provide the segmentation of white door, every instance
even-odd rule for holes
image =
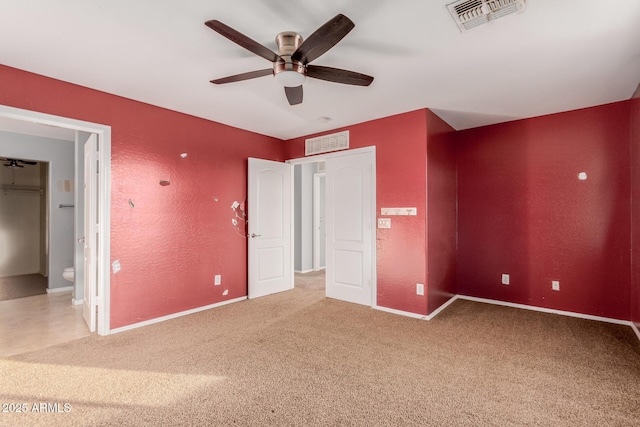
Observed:
[[[97,137],[94,133],[87,141],[84,146],[84,202],[85,204],[84,215],[84,283],[83,316],[91,332],[94,332],[96,328],[97,272],[96,264],[97,258],[97,190],[98,175],[97,160],[98,156],[97,149]]]
[[[292,289],[293,285],[292,244],[292,168],[289,164],[253,158],[248,158],[248,165],[248,260],[249,264],[248,279],[248,298],[254,298]]]
[[[375,210],[373,194],[374,176],[374,151],[327,158],[326,165],[326,196],[327,264],[326,293],[327,297],[365,305],[372,306],[374,301],[374,265],[373,258],[376,230],[374,226]]]

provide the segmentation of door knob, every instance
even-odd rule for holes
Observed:
[[[261,235],[253,233],[251,233],[250,237],[253,238],[260,237]]]
[[[83,236],[82,238],[78,238],[77,241],[79,243],[85,243],[85,239]]]

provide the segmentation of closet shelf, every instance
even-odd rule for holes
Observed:
[[[10,193],[38,194],[42,195],[44,191],[40,188],[36,186],[26,186],[6,184],[2,184],[0,187],[0,191],[6,195]]]

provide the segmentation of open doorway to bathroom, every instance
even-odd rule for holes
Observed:
[[[45,294],[48,287],[48,259],[49,255],[48,244],[48,179],[49,163],[32,159],[6,157],[0,153],[0,301],[4,301]]]
[[[6,158],[31,159],[47,164],[46,202],[48,230],[44,232],[48,249],[47,280],[47,294],[0,302],[0,334],[4,339],[0,351],[0,357],[8,356],[81,337],[90,334],[89,322],[84,320],[85,306],[93,313],[98,334],[107,335],[110,331],[109,323],[110,303],[109,295],[110,219],[110,178],[111,130],[109,126],[0,105],[0,155]],[[84,208],[83,199],[77,197],[84,187],[83,161],[86,148],[85,142],[92,134],[96,138],[95,171],[100,170],[96,180],[95,197],[100,200],[93,229],[99,238],[93,252],[95,256],[90,271],[96,280],[93,292],[83,293],[84,275],[75,274],[73,279],[69,280],[66,270],[71,266],[84,266],[86,261],[82,250],[84,216],[77,213]],[[4,232],[0,229],[0,253]]]

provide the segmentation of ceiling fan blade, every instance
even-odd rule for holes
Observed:
[[[244,35],[236,30],[217,20],[210,20],[205,22],[205,25],[233,42],[257,55],[262,57],[272,62],[276,62],[281,60],[278,55],[266,47],[252,39]]]
[[[243,73],[222,78],[211,80],[211,83],[218,84],[222,84],[236,82],[265,76],[269,75],[273,75],[273,69],[269,68],[269,69],[258,70],[250,72]]]
[[[349,33],[355,26],[355,25],[349,18],[342,14],[338,14],[319,28],[305,40],[293,54],[290,59],[306,64],[318,58],[330,49]]]
[[[303,97],[303,86],[298,86],[296,87],[284,87],[287,98],[290,105],[297,105],[302,103]]]
[[[306,71],[306,76],[327,81],[351,85],[364,86],[369,86],[374,79],[374,77],[363,74],[347,70],[329,67],[321,66],[308,65]]]

